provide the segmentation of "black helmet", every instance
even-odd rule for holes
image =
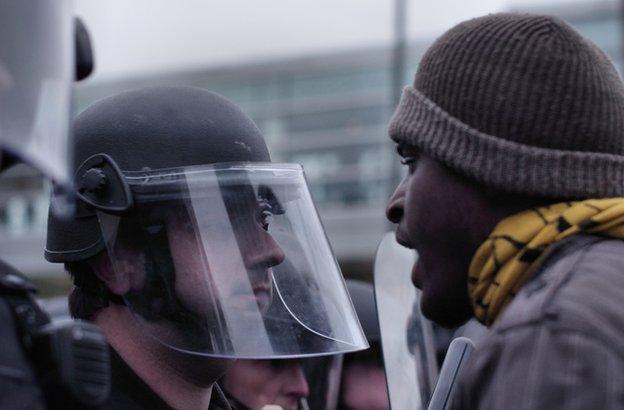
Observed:
[[[125,92],[99,101],[89,107],[76,118],[74,125],[74,163],[77,168],[93,155],[104,153],[111,158],[122,171],[136,171],[237,161],[270,161],[270,157],[262,135],[256,125],[236,106],[221,96],[200,88],[177,86],[159,86]],[[49,215],[45,258],[51,262],[71,262],[83,260],[95,255],[105,249],[96,215],[91,213],[69,221]],[[83,175],[76,175],[76,184],[80,185]]]
[[[110,263],[104,270],[114,275],[111,302],[119,297],[152,336],[168,347],[189,353],[220,357],[253,358],[295,357],[353,351],[367,346],[311,198],[300,165],[272,163],[260,130],[239,108],[221,96],[197,87],[152,87],[128,92],[99,101],[80,114],[75,122],[77,214],[71,222],[50,215],[45,256],[51,262],[74,262],[107,256]]]

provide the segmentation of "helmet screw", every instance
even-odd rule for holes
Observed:
[[[85,191],[93,193],[100,193],[106,185],[107,181],[106,174],[100,169],[95,168],[91,168],[84,173],[81,179],[81,184],[80,191]]]

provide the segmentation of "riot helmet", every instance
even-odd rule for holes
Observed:
[[[367,345],[305,182],[300,165],[272,163],[260,129],[236,106],[219,95],[194,87],[160,86],[126,92],[98,101],[78,116],[75,123],[75,153],[78,212],[71,222],[50,216],[45,257],[52,262],[84,261],[106,251],[116,287],[114,291],[149,335],[171,348],[193,354],[227,358],[283,358],[322,355],[363,349]]]

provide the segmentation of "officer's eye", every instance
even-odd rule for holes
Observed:
[[[264,202],[265,203],[261,203],[258,212],[258,222],[262,227],[266,231],[268,231],[270,223],[272,222],[273,216],[272,208],[268,203]]]

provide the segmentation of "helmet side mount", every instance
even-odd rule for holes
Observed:
[[[81,201],[83,206],[79,206],[79,216],[85,216],[87,211],[89,215],[93,215],[93,209],[101,210],[107,213],[118,214],[128,211],[133,205],[133,198],[128,184],[120,168],[110,156],[100,153],[87,158],[79,167],[75,175],[76,191],[76,195]]]

